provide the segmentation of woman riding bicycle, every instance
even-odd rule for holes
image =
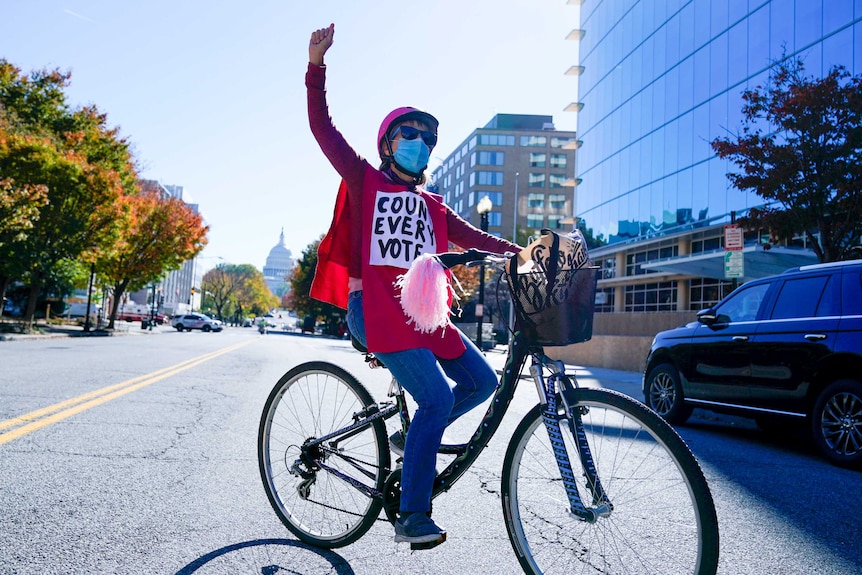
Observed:
[[[343,179],[338,192],[332,225],[318,248],[318,264],[310,296],[347,310],[349,332],[382,361],[418,405],[405,440],[398,432],[390,439],[396,452],[403,441],[400,514],[395,526],[395,541],[415,543],[442,542],[447,534],[430,519],[431,496],[436,470],[436,455],[446,426],[493,394],[498,378],[476,346],[451,323],[430,333],[415,329],[401,308],[396,280],[409,268],[412,261],[422,254],[447,252],[449,241],[463,248],[476,248],[495,253],[519,252],[520,246],[481,231],[462,219],[437,196],[424,189],[426,167],[437,138],[438,121],[430,114],[412,107],[395,108],[383,121],[376,142],[382,165],[377,170],[357,154],[331,122],[326,99],[324,55],[333,43],[334,24],[311,33],[306,81],[310,127],[324,154]]]

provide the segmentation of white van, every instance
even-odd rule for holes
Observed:
[[[74,302],[70,304],[68,309],[64,312],[63,316],[74,317],[84,317],[87,312],[87,303]],[[90,315],[95,318],[100,314],[101,308],[92,302],[90,305]]]

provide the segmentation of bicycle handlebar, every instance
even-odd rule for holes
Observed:
[[[472,263],[482,262],[499,263],[507,261],[509,257],[477,249],[472,248],[463,252],[450,252],[435,254],[437,259],[447,270],[457,265],[468,265]]]

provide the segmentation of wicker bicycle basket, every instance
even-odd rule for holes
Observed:
[[[514,306],[521,329],[530,345],[562,346],[591,340],[598,268],[592,267],[582,267],[573,269],[558,270],[550,280],[543,271],[514,274],[507,276],[513,297]]]

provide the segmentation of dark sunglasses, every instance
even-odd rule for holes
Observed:
[[[408,140],[413,140],[420,136],[426,145],[430,148],[435,146],[437,141],[437,135],[431,132],[417,129],[417,128],[405,125],[400,125],[392,135],[393,140],[399,132],[400,132],[403,139]]]

